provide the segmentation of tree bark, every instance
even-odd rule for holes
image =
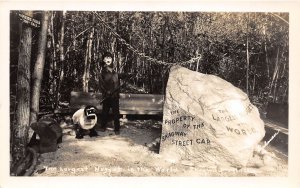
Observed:
[[[273,84],[275,83],[277,79],[277,75],[279,70],[279,47],[277,50],[276,64],[275,65],[273,74],[272,79],[269,86],[270,90],[269,91],[269,96],[272,92]],[[275,96],[272,97],[274,97],[273,99],[274,101]]]
[[[60,62],[63,62],[64,60],[64,38],[65,34],[64,36],[65,30],[65,23],[66,15],[66,11],[63,11],[62,14],[62,18],[61,23],[62,21],[60,32],[60,43],[59,45],[60,49],[59,47],[60,55]]]
[[[30,124],[37,121],[37,118],[39,110],[39,103],[41,87],[43,76],[44,67],[45,61],[46,46],[47,38],[47,31],[49,19],[49,12],[44,12],[43,15],[41,22],[41,30],[39,35],[38,48],[38,53],[34,69],[33,76],[33,83],[31,107],[30,120]]]
[[[115,53],[116,57],[115,61],[117,65],[116,66],[116,70],[119,74],[120,73],[120,69],[121,57],[121,44],[119,40],[116,40],[116,48]],[[117,14],[116,17],[116,30],[119,35],[120,33],[120,21],[119,23],[120,17],[120,12],[115,13]]]
[[[266,39],[267,41],[266,33],[266,29],[264,25],[263,29],[264,39],[264,46],[265,56],[265,60],[267,67],[267,75],[269,80],[270,74],[269,63],[268,58],[267,47],[267,43]]]
[[[249,19],[249,15],[248,13],[247,24],[247,34],[246,38],[247,36],[246,46],[247,50],[246,48],[247,57],[247,61],[246,76],[246,87],[247,95],[249,95],[249,63],[250,65],[249,58],[250,60],[249,53],[249,39],[248,34],[249,36],[248,29]]]
[[[23,24],[21,28],[21,33],[19,47],[18,69],[17,88],[17,101],[16,120],[16,124],[12,125],[13,132],[12,137],[12,161],[13,159],[12,167],[16,165],[20,161],[26,157],[26,147],[28,138],[28,134],[30,113],[30,67],[31,59],[32,37],[32,28],[24,24]],[[25,11],[21,13],[27,16],[32,17],[33,15],[32,11]]]
[[[274,89],[273,98],[273,102],[277,101],[276,100],[276,92],[277,82],[279,75],[280,64],[279,63],[279,48],[277,48],[277,51],[276,62],[273,74],[272,80],[270,85],[270,89],[269,96],[272,92],[273,87]]]
[[[199,63],[200,59],[198,59],[197,62],[196,68],[196,72],[199,72]],[[199,46],[196,51],[196,55],[198,58],[199,54]]]
[[[55,75],[56,75],[57,70],[57,66],[56,49],[56,45],[54,33],[54,19],[55,13],[53,12],[52,11],[50,24],[49,31],[50,31],[49,34],[51,37],[52,47],[53,53],[52,60],[50,65],[49,74],[49,80],[50,84],[49,93],[51,97],[52,104],[52,108],[55,108],[56,106],[56,96],[57,80]]]
[[[84,73],[83,76],[83,90],[84,92],[88,92],[88,84],[90,77],[90,75],[89,70],[90,72],[91,58],[92,44],[94,33],[94,28],[93,28],[90,33],[89,37],[87,41],[87,45],[86,45],[87,47],[85,57]]]
[[[60,63],[59,80],[57,85],[56,94],[56,105],[55,107],[56,109],[59,104],[59,102],[61,97],[60,90],[61,86],[64,76],[64,58],[65,60],[64,53],[64,39],[65,27],[66,11],[63,11],[62,14],[61,24],[60,33],[59,51],[60,53]]]
[[[165,61],[166,59],[166,52],[165,54],[166,48],[165,50],[166,35],[167,27],[169,27],[169,17],[167,16],[164,17],[165,22],[163,28],[162,38],[163,36],[162,41],[162,48],[161,46],[162,54],[162,61]],[[163,69],[165,67],[162,67],[161,72],[161,78],[162,78],[161,82],[162,82],[161,94],[164,94],[165,92],[165,73]]]

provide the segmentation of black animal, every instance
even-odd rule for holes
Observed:
[[[45,118],[41,119],[37,122],[31,124],[30,126],[34,131],[34,133],[28,145],[28,146],[33,148],[34,149],[39,153],[45,153],[52,152],[56,151],[58,147],[58,143],[62,143],[62,129],[59,125],[54,119],[50,118]],[[36,138],[36,135],[38,135],[39,139]]]

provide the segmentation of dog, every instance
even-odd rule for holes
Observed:
[[[76,137],[74,138],[81,139],[85,136],[84,135],[85,130],[89,130],[89,136],[92,137],[98,136],[98,135],[95,129],[95,126],[97,122],[96,108],[93,106],[88,105],[88,106],[85,107],[78,110],[73,114],[72,119],[75,126]]]

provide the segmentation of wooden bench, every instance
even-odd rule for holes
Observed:
[[[144,94],[127,94],[121,93],[119,101],[120,109],[120,114],[123,115],[163,115],[164,95]],[[102,99],[102,94],[100,93],[82,92],[78,92],[72,91],[71,94],[70,104],[68,109],[59,109],[55,110],[55,113],[73,113],[84,105],[94,105],[97,109],[98,113],[102,113],[102,105],[99,104]],[[269,131],[269,130],[278,131],[282,134],[287,137],[288,135],[288,130],[285,126],[280,124],[281,123],[271,121],[265,118],[263,118],[265,125],[266,130]]]
[[[164,95],[144,94],[127,94],[121,93],[119,101],[120,109],[120,114],[127,115],[137,114],[138,115],[162,115],[164,99]],[[59,109],[55,110],[55,113],[73,113],[84,105],[94,105],[97,109],[98,113],[102,113],[102,105],[99,104],[102,99],[102,94],[98,93],[76,92],[72,91],[71,94],[70,104],[68,109]]]
[[[269,128],[280,132],[286,135],[288,135],[288,128],[285,128],[286,125],[285,125],[281,123],[276,122],[265,118],[261,119],[263,120],[266,128]]]

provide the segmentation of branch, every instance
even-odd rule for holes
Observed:
[[[276,14],[272,13],[270,13],[271,15],[280,19],[289,25],[289,22],[283,18]]]
[[[80,33],[76,36],[74,37],[72,42],[81,35],[93,27],[93,25],[91,26]]]
[[[79,36],[83,34],[87,31],[93,27],[94,26],[90,26],[90,27],[81,32],[73,38],[73,40],[69,43],[73,43]],[[66,52],[65,53],[65,57],[67,55],[69,51],[71,46],[72,46],[72,44],[68,46]]]
[[[279,130],[277,130],[277,132],[271,137],[269,141],[265,142],[264,146],[261,148],[263,149],[267,146],[268,146],[271,141],[276,137],[279,132]]]

